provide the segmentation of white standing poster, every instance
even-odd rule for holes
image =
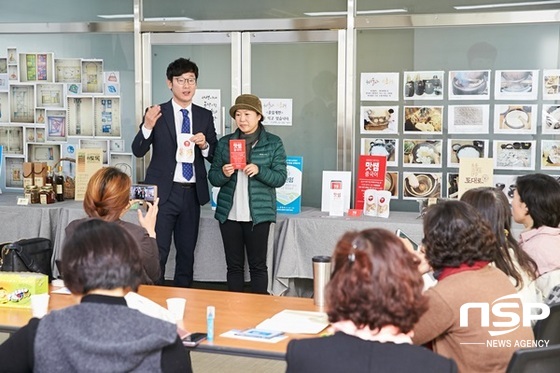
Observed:
[[[217,134],[220,135],[222,131],[223,126],[222,122],[221,97],[221,91],[218,89],[197,89],[192,101],[197,105],[201,106],[211,111],[213,115],[214,124]]]
[[[331,212],[331,196],[333,191],[340,189],[342,198],[341,207],[343,211],[347,211],[350,207],[350,200],[352,187],[351,182],[351,171],[323,171],[322,178],[322,187],[321,212]]]
[[[361,73],[360,78],[360,101],[399,101],[399,73],[394,72],[392,73]]]

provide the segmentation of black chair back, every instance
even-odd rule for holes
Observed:
[[[550,345],[560,344],[560,303],[555,303],[557,304],[550,305],[550,314],[547,318],[542,320],[538,320],[533,329],[535,337],[535,340],[548,340]],[[560,366],[559,369],[560,372]]]
[[[559,372],[560,366],[560,345],[550,345],[547,347],[528,349],[521,349],[516,351],[513,355],[507,368],[506,373],[555,373]]]

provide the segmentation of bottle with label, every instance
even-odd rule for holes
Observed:
[[[62,166],[58,166],[58,173],[55,175],[54,180],[56,187],[56,200],[59,201],[64,201],[64,192],[63,194],[64,188],[64,177],[62,169]]]
[[[54,182],[53,178],[53,174],[51,166],[47,166],[47,173],[45,181],[45,185],[49,185],[53,186]]]

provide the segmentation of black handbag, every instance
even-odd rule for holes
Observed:
[[[29,239],[23,239],[16,242],[3,244],[1,250],[0,267],[0,271],[11,272],[33,272],[42,273],[48,276],[50,282],[52,278],[51,260],[53,251],[51,240],[46,238],[33,238]]]

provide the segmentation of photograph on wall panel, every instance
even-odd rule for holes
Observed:
[[[102,163],[105,165],[108,165],[109,159],[109,140],[91,139],[79,139],[79,149],[102,149],[103,157]]]
[[[543,100],[560,100],[560,70],[544,70],[543,73],[543,80],[542,78],[543,86]]]
[[[493,143],[493,151],[494,169],[514,170],[535,170],[535,154],[536,142],[531,140],[530,141],[508,140],[495,140]]]
[[[89,96],[71,96],[73,97],[67,97],[68,119],[68,137],[74,137],[78,136],[83,137],[92,137],[94,134],[93,115],[93,97]]]
[[[64,84],[53,83],[51,84],[36,84],[36,107],[43,108],[64,108],[65,103],[64,100]]]
[[[494,98],[497,100],[536,100],[538,95],[539,70],[497,70],[495,73],[495,89]]]
[[[361,138],[361,146],[360,155],[381,155],[387,157],[387,166],[392,167],[390,166],[398,167],[398,139],[384,138]]]
[[[449,139],[448,142],[447,157],[447,167],[459,167],[460,158],[483,158],[488,157],[488,140],[480,139]]]
[[[405,100],[443,100],[444,92],[444,71],[405,71],[403,74],[403,92]]]
[[[441,198],[442,194],[441,187],[442,187],[441,183],[442,173],[405,172],[403,172],[403,183],[402,194],[404,199],[433,198]]]
[[[459,174],[457,173],[448,173],[447,176],[447,191],[446,198],[455,199],[459,198],[458,197],[458,180]]]
[[[126,173],[129,177],[133,178],[134,162],[133,153],[115,153],[111,152],[110,156],[109,165],[117,168]]]
[[[541,140],[541,170],[554,169],[560,169],[560,140]]]
[[[536,134],[537,124],[537,105],[525,105],[506,104],[502,105],[494,105],[494,133],[505,134]]]
[[[360,74],[360,101],[399,101],[399,72],[374,73],[367,73],[365,72]]]
[[[9,88],[9,78],[8,73],[0,73],[0,91],[3,92],[7,92]]]
[[[27,162],[46,162],[48,166],[54,167],[55,163],[59,162],[60,158],[61,150],[60,144],[47,144],[27,143]]]
[[[403,139],[403,166],[426,167],[431,167],[442,168],[442,146],[443,140],[406,139]]]
[[[493,182],[495,187],[501,190],[508,199],[511,204],[514,194],[516,187],[516,180],[518,176],[522,176],[519,174],[513,175],[493,174]]]
[[[386,133],[391,133],[398,134],[398,120],[399,106],[360,106],[360,134],[373,134],[381,132]]]
[[[489,100],[490,96],[490,70],[467,70],[463,71],[449,71],[449,100]]]
[[[398,189],[399,181],[399,176],[397,171],[387,171],[386,173],[384,189],[391,192],[392,198],[398,198],[399,196],[399,187]]]
[[[481,134],[489,134],[489,105],[449,105],[447,109],[448,113],[447,129],[449,134],[468,134],[472,133]]]
[[[541,119],[541,126],[543,134],[551,134],[560,135],[560,104],[543,104],[542,114]]]
[[[404,106],[403,125],[403,133],[420,134],[423,132],[427,132],[437,134],[442,134],[443,106]]]
[[[8,72],[7,58],[3,57],[4,58],[0,58],[0,74],[7,74]]]
[[[23,178],[22,171],[24,159],[23,157],[11,157],[5,156],[5,188],[23,188]]]

